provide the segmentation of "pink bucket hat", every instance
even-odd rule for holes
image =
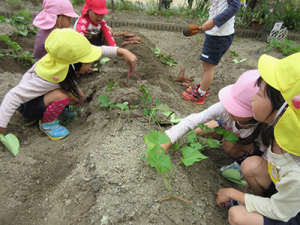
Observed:
[[[81,15],[85,15],[88,10],[89,9],[93,10],[96,14],[102,15],[107,14],[109,13],[106,7],[106,1],[104,0],[86,0],[81,12]]]
[[[74,8],[69,0],[44,0],[43,4],[44,6],[44,10],[39,13],[35,18],[33,22],[34,25],[40,28],[45,30],[53,28],[57,20],[57,15],[64,15],[66,16],[78,18],[79,16],[74,12]]]
[[[255,84],[257,80],[260,76],[259,70],[249,70],[241,75],[235,84],[229,85],[223,88],[219,92],[219,99],[221,103],[224,107],[229,113],[238,117],[252,117],[253,113],[251,104],[253,95],[257,93],[259,89]]]

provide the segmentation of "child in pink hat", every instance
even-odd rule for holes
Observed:
[[[165,149],[165,153],[170,146],[187,132],[192,129],[196,129],[194,131],[198,136],[204,131],[198,128],[198,123],[206,123],[207,126],[212,129],[218,126],[223,126],[226,130],[233,131],[239,138],[236,144],[225,140],[221,143],[227,155],[235,162],[228,166],[224,166],[219,170],[222,172],[227,169],[237,169],[240,173],[240,178],[244,177],[240,169],[240,164],[247,156],[254,155],[262,155],[266,148],[262,143],[261,139],[260,130],[265,124],[257,122],[253,117],[252,106],[251,108],[252,96],[258,91],[258,87],[254,84],[260,75],[258,70],[250,70],[241,75],[235,84],[229,85],[219,91],[219,102],[211,106],[207,109],[197,114],[192,114],[185,118],[178,124],[165,132],[171,140],[169,143],[161,145]],[[224,136],[213,132],[209,132],[210,136],[217,140],[222,140]]]
[[[116,43],[115,42],[112,34],[113,32],[111,27],[109,27],[104,19],[104,15],[109,13],[107,9],[105,0],[86,0],[81,12],[81,16],[76,21],[74,26],[74,30],[85,36],[90,42],[92,44],[98,46],[106,45],[116,47]]]
[[[40,60],[43,56],[47,54],[44,45],[46,39],[51,32],[52,31],[57,28],[69,28],[71,24],[71,18],[78,18],[79,16],[74,12],[74,8],[69,0],[44,0],[43,4],[44,10],[39,13],[34,19],[33,23],[36,27],[40,28],[36,37],[36,40],[33,52],[35,59]]]

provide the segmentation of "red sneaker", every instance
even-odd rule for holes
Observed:
[[[205,95],[203,96],[200,95],[197,89],[193,88],[191,92],[183,91],[181,94],[184,99],[190,102],[194,102],[193,103],[201,105],[204,104],[204,100],[206,96]]]
[[[190,87],[186,89],[186,92],[190,93],[194,90],[192,89],[197,89],[198,92],[198,88],[199,88],[201,84],[199,84],[194,87],[195,88]],[[209,96],[209,90],[208,88],[204,96],[207,97]]]

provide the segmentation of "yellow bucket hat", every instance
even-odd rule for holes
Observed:
[[[57,29],[53,30],[47,38],[45,42],[45,48],[48,53],[38,62],[35,70],[38,75],[45,80],[54,83],[60,83],[66,78],[70,64],[79,63],[77,62],[86,63],[90,63],[96,60],[101,56],[102,52],[101,48],[96,46],[91,45],[89,41],[82,35],[70,28],[64,29]]]
[[[274,133],[276,141],[281,148],[286,151],[290,153],[295,155],[300,156],[300,140],[297,136],[300,132],[300,53],[296,53],[283,59],[279,60],[273,57],[266,55],[261,56],[258,62],[258,68],[261,75],[264,80],[271,86],[276,89],[280,91],[283,97],[288,104],[289,105],[287,109],[275,126]]]

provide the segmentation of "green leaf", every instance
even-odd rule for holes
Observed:
[[[171,148],[175,151],[177,151],[179,148],[179,144],[176,140],[176,142],[173,142],[175,143],[171,145]]]
[[[143,112],[145,116],[149,115],[150,111],[150,110],[145,108]]]
[[[202,123],[199,123],[197,124],[200,129],[203,130],[208,127]]]
[[[209,139],[208,142],[208,146],[211,148],[218,148],[219,147],[217,141],[213,139]]]
[[[164,174],[168,172],[172,167],[172,166],[169,155],[165,155],[164,150],[161,146],[157,145],[150,151],[150,152],[148,155],[147,161],[150,165],[151,167],[155,167],[158,172]],[[161,150],[160,154],[157,153]]]
[[[161,104],[158,98],[157,97],[155,104],[157,106],[161,105]]]
[[[222,134],[223,135],[225,131],[226,131],[224,127],[219,126],[214,128],[214,132],[219,133],[217,134]]]
[[[200,149],[204,148],[205,147],[198,142],[194,143],[191,143],[190,146],[194,148],[199,150]]]
[[[98,102],[99,101],[102,103],[107,103],[109,99],[108,96],[102,96],[98,98]]]
[[[124,104],[117,103],[114,105],[122,110],[122,111],[129,110],[129,108],[127,104],[129,103],[126,104],[122,103]]]
[[[193,164],[195,162],[201,161],[202,159],[209,158],[202,154],[196,149],[189,147],[183,147],[182,150],[183,157],[181,157],[182,162],[187,166],[189,166]]]
[[[104,57],[100,60],[100,64],[103,65],[107,62],[110,61],[110,58]]]
[[[238,137],[235,133],[231,131],[225,130],[224,135],[223,133],[223,138],[229,142],[230,143],[236,143],[234,142],[238,141],[239,138]]]
[[[197,141],[198,141],[196,133],[194,133],[188,137],[187,140],[189,143],[193,143]]]
[[[152,148],[156,145],[153,145],[153,147],[148,147],[145,151],[145,153],[149,154]]]
[[[111,82],[108,82],[107,85],[107,89],[106,87],[105,93],[109,92],[114,86],[115,85]]]
[[[151,142],[152,143],[157,145],[168,143],[170,142],[170,139],[167,134],[164,133],[158,132],[156,130],[153,130],[151,132],[145,135],[145,138],[147,138],[147,143],[146,143],[146,139],[145,139],[145,143],[147,144],[147,146],[152,147],[149,145],[147,143]],[[148,142],[149,141],[149,142]]]
[[[161,111],[167,112],[171,110],[169,109],[168,105],[162,104],[157,107],[158,110],[163,110]]]

